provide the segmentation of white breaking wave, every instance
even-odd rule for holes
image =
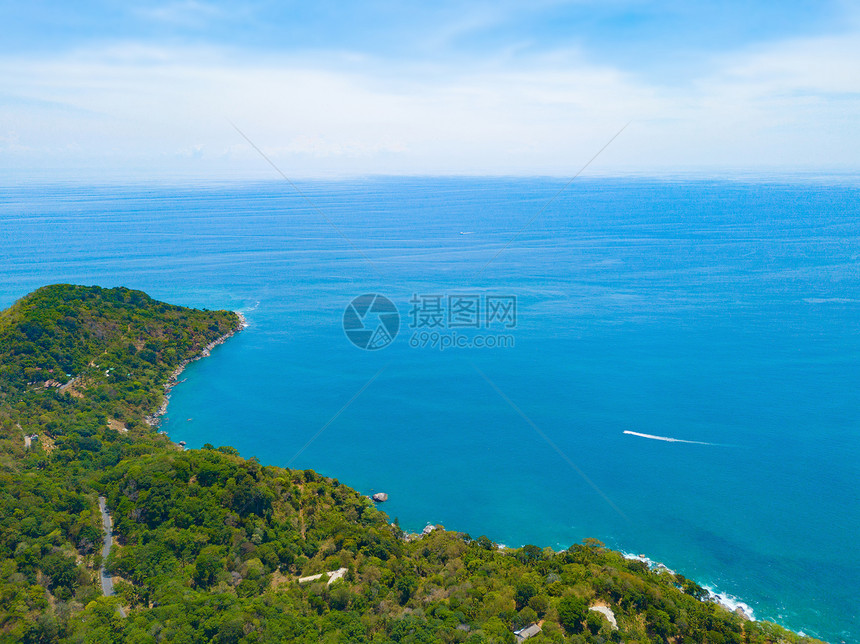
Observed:
[[[642,554],[633,554],[621,551],[622,556],[626,559],[631,560],[637,560],[645,563],[648,567],[650,569],[662,570],[674,575],[677,573],[660,562],[657,562]]]
[[[721,605],[727,609],[736,613],[740,610],[750,621],[756,621],[753,610],[748,604],[729,594],[724,592],[716,592],[711,586],[703,585],[702,588],[707,591],[708,595],[707,600]],[[621,551],[624,559],[643,561],[651,570],[662,570],[670,573],[674,575],[678,573],[663,564],[655,561],[642,554],[632,554]],[[642,435],[632,432],[624,432],[636,435]]]
[[[709,599],[723,606],[733,612],[741,611],[749,620],[756,621],[753,609],[747,604],[733,596],[723,592],[718,593],[708,586],[702,586],[709,594]]]
[[[624,430],[623,433],[644,438],[669,442],[673,442],[706,445],[716,446],[718,444],[707,442],[686,440],[668,437],[659,436],[636,432],[628,430]]]
[[[235,312],[240,315],[243,328],[248,328],[250,325],[247,319],[247,317],[243,314],[257,310],[260,304],[260,300],[257,300],[253,307],[249,308],[237,309]]]

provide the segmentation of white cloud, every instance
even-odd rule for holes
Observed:
[[[228,125],[229,117],[290,176],[386,173],[504,174],[572,174],[628,120],[635,121],[592,167],[594,173],[682,171],[686,169],[856,169],[860,137],[856,116],[860,111],[860,39],[846,36],[780,42],[768,48],[724,57],[709,74],[684,87],[648,84],[619,69],[585,64],[571,55],[510,65],[394,67],[360,57],[313,66],[297,60],[249,60],[229,51],[149,49],[132,45],[82,53],[60,60],[0,59],[0,83],[15,100],[0,98],[0,151],[6,168],[52,165],[71,170],[106,165],[157,175],[175,173],[223,178],[234,176],[271,177],[271,171]]]

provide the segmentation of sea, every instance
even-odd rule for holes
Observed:
[[[709,179],[576,178],[508,178],[379,177],[340,181],[96,185],[15,183],[0,188],[0,306],[5,307],[41,285],[60,282],[142,289],[157,299],[188,306],[242,311],[247,328],[186,369],[173,393],[161,428],[190,447],[229,445],[265,464],[315,470],[366,493],[387,492],[383,510],[409,532],[434,524],[513,547],[529,543],[560,550],[591,536],[629,554],[648,556],[780,625],[834,642],[860,642],[860,484],[860,179],[806,176]]]

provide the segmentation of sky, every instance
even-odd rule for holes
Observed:
[[[526,2],[252,1],[248,2],[97,0],[70,2],[0,0],[0,174],[14,181],[62,179],[211,180],[273,179],[275,172],[240,132],[285,174],[294,178],[382,175],[463,175],[572,176],[611,140],[586,171],[595,175],[716,175],[787,173],[857,174],[860,141],[860,1],[765,1],[533,0]]]

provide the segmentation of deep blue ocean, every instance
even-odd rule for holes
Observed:
[[[135,287],[173,304],[244,311],[250,327],[187,369],[173,394],[163,429],[193,447],[229,444],[264,463],[314,469],[367,493],[384,490],[391,498],[382,508],[410,531],[434,523],[513,546],[531,543],[561,549],[590,536],[626,552],[643,554],[752,607],[756,616],[836,642],[858,642],[860,497],[860,195],[856,181],[679,181],[579,178],[504,248],[565,182],[557,179],[409,179],[301,183],[314,208],[285,183],[184,186],[88,187],[74,184],[6,187],[0,190],[0,307],[49,282]],[[389,346],[371,352],[354,347],[342,329],[345,306],[359,294],[384,294],[400,311],[400,332]],[[430,339],[506,336],[507,348],[437,348]],[[516,298],[516,318],[485,323],[491,298]],[[454,326],[471,320],[469,306],[477,306],[479,329]],[[656,441],[624,431],[695,442]]]

